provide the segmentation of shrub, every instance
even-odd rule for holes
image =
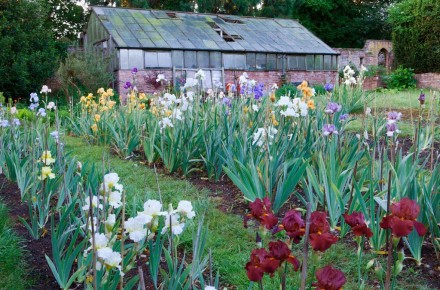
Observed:
[[[414,77],[415,74],[413,69],[409,68],[404,68],[403,66],[399,66],[398,68],[389,75],[384,77],[383,79],[388,88],[393,89],[401,89],[414,88],[416,85],[416,81]]]
[[[109,58],[102,58],[102,55],[97,55],[96,53],[88,52],[77,52],[69,55],[60,65],[56,73],[56,76],[60,83],[62,88],[67,96],[74,94],[81,94],[81,91],[90,92],[96,92],[99,88],[108,86],[113,81],[113,77],[112,73],[108,71],[109,62]]]
[[[290,95],[292,97],[296,95],[297,93],[297,87],[295,84],[291,83],[292,84],[286,84],[279,88],[275,93],[276,97],[279,98],[282,96],[286,96]]]

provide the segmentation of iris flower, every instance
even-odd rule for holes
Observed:
[[[424,225],[416,220],[420,212],[420,207],[415,201],[408,198],[404,198],[397,202],[391,205],[391,214],[383,218],[380,224],[381,227],[385,229],[392,229],[392,234],[396,237],[404,237],[409,235],[414,227],[416,230],[420,237],[421,236],[425,235],[427,231]]]

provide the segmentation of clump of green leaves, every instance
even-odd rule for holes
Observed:
[[[415,88],[416,84],[416,80],[414,77],[415,75],[414,70],[410,68],[406,68],[402,66],[399,66],[398,68],[389,75],[384,77],[383,79],[389,89],[400,89]]]

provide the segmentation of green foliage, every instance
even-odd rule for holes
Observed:
[[[409,68],[404,68],[403,66],[399,66],[398,68],[389,75],[388,76],[384,76],[383,79],[387,86],[387,88],[394,89],[400,89],[415,88],[416,84],[416,79],[414,78],[415,74],[413,69]]]
[[[63,48],[55,42],[50,28],[46,27],[44,18],[41,15],[46,15],[47,11],[38,1],[18,0],[20,1],[8,0],[0,0],[0,7],[0,91],[3,91],[6,97],[18,97],[28,96],[29,92],[37,91],[46,80],[53,75],[58,59],[59,53]]]
[[[109,59],[105,58],[103,59],[101,55],[97,56],[94,52],[79,52],[70,54],[68,56],[60,65],[56,73],[56,76],[60,83],[62,88],[66,93],[66,95],[70,95],[69,92],[73,91],[79,95],[81,94],[81,91],[96,92],[101,87],[107,87],[113,80],[113,75],[107,70]]]
[[[78,0],[44,0],[43,3],[47,8],[48,12],[48,16],[46,19],[46,26],[50,28],[53,32],[55,38],[57,39],[69,41],[76,41],[86,21],[86,14],[83,7],[80,4]]]
[[[296,88],[298,87],[293,84],[286,84],[281,87],[275,92],[276,98],[278,99],[282,96],[289,96],[293,97],[298,94],[297,93],[298,89]]]
[[[414,68],[415,72],[419,73],[424,72],[440,72],[440,63],[438,60],[440,57],[440,40],[439,36],[440,32],[440,2],[437,0],[404,0],[391,8],[389,20],[393,26],[393,30],[392,34],[395,58],[398,64],[408,67]]]

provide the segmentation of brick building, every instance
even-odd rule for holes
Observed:
[[[296,21],[289,19],[274,19],[180,12],[102,7],[91,7],[91,13],[84,37],[84,45],[111,58],[110,68],[115,74],[116,79],[115,88],[122,93],[124,84],[132,79],[131,68],[137,67],[137,86],[140,91],[155,92],[155,81],[158,74],[164,74],[166,79],[174,84],[189,77],[193,77],[198,69],[204,69],[206,76],[204,87],[209,89],[215,85],[236,82],[243,72],[247,72],[249,76],[269,86],[274,83],[308,81],[312,83],[334,82],[337,74],[339,53],[328,46]]]

